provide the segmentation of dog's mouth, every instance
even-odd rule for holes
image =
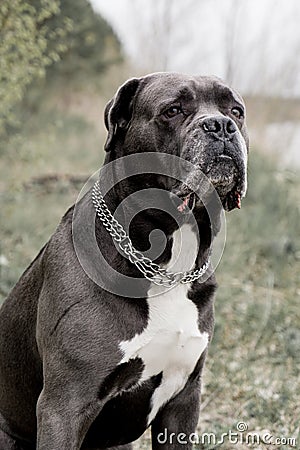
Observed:
[[[241,194],[237,189],[233,189],[226,195],[222,201],[223,206],[226,211],[230,211],[236,208],[241,209]],[[192,192],[180,198],[180,202],[176,209],[182,214],[186,214],[192,211],[196,205],[197,201],[196,193]]]
[[[223,206],[226,211],[230,211],[236,208],[241,209],[241,199],[243,195],[243,176],[241,176],[241,170],[231,156],[221,155],[216,157],[212,164],[207,168],[206,173],[207,177],[213,185],[221,199]]]
[[[244,194],[244,178],[238,166],[230,156],[223,155],[215,158],[212,163],[208,165],[205,171],[196,170],[188,176],[184,187],[177,191],[176,195],[177,197],[176,206],[178,211],[183,214],[187,214],[193,210],[195,206],[201,203],[201,198],[191,188],[195,189],[195,185],[199,185],[203,188],[201,194],[206,200],[212,191],[212,185],[220,198],[223,207],[226,211],[230,211],[236,208],[241,209],[241,200]]]
[[[179,212],[184,214],[189,212],[193,210],[196,204],[197,198],[196,199],[196,194],[193,192],[191,192],[187,194],[182,196],[178,196],[180,202],[178,206],[177,205],[177,209]]]

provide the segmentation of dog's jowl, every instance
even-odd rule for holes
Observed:
[[[131,79],[121,86],[105,110],[105,122],[108,133],[105,145],[106,159],[99,178],[78,202],[66,212],[54,234],[22,276],[2,306],[0,312],[0,450],[66,450],[118,448],[125,450],[150,426],[153,449],[190,449],[192,444],[158,439],[162,432],[190,435],[195,432],[199,414],[201,375],[208,347],[213,331],[213,304],[216,282],[210,258],[213,248],[213,239],[219,230],[223,211],[241,207],[241,202],[246,193],[248,141],[243,100],[237,93],[217,78],[184,75],[175,73],[156,73],[144,77]]]

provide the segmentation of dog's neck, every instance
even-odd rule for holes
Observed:
[[[201,267],[209,258],[213,239],[217,233],[220,214],[220,210],[215,212],[215,217],[211,217],[204,206],[197,206],[190,215],[180,213],[173,204],[174,217],[169,203],[170,199],[166,198],[166,204],[161,208],[157,206],[151,208],[148,204],[135,200],[134,194],[147,188],[154,189],[159,189],[162,194],[166,187],[166,180],[153,174],[143,174],[133,178],[126,178],[122,183],[116,183],[125,169],[118,174],[111,171],[114,187],[104,196],[109,209],[113,215],[117,210],[116,218],[128,232],[130,238],[135,248],[141,251],[158,264],[165,265],[169,263],[174,252],[173,246],[177,245],[174,241],[174,233],[180,229],[185,231],[186,236],[189,230],[197,236],[198,245],[194,263],[197,267]],[[114,158],[110,151],[106,158],[104,165],[110,163]],[[104,170],[104,178],[100,180],[100,185],[106,184]],[[119,251],[113,245],[113,252]],[[130,223],[129,229],[125,225]],[[186,245],[183,239],[182,246]],[[110,185],[112,180],[108,180]],[[101,223],[97,224],[102,227]],[[178,237],[178,232],[175,236]]]
[[[179,262],[182,254],[184,261],[186,260],[189,267],[184,268],[184,270],[190,269],[194,264],[199,268],[208,260],[212,243],[213,235],[209,217],[204,207],[198,207],[190,215],[178,214],[178,222],[168,215],[168,214],[155,209],[138,209],[136,203],[133,207],[130,201],[125,206],[121,205],[124,195],[114,188],[105,196],[106,203],[112,215],[117,210],[116,218],[128,232],[128,234],[135,248],[143,253],[157,263],[164,266],[169,265],[173,255],[177,252]],[[99,230],[103,228],[100,219],[96,219],[96,225]],[[191,241],[195,242],[192,245],[197,251],[186,251],[191,245]],[[178,241],[182,247],[182,251],[178,253]],[[131,208],[135,211],[141,211],[136,214],[132,214]],[[117,253],[119,251],[113,246],[112,251]],[[183,255],[187,253],[191,254],[188,258]],[[129,230],[126,223],[130,223]],[[128,217],[133,219],[128,222]]]

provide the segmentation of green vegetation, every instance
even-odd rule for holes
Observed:
[[[49,22],[60,13],[60,0],[40,0],[33,3],[19,0],[2,0],[0,7],[0,59],[1,63],[0,82],[0,96],[1,100],[0,111],[0,137],[4,132],[6,128],[14,123],[15,119],[13,108],[24,96],[25,89],[34,79],[45,75],[46,67],[58,60],[66,48],[62,41],[63,37],[67,34],[71,26],[70,20],[64,17],[56,29],[49,30]],[[55,47],[50,48],[53,40],[57,41]]]
[[[3,0],[0,5],[0,99],[0,135],[2,139],[13,134],[21,128],[22,120],[16,107],[25,96],[32,99],[33,93],[41,95],[41,81],[47,74],[47,86],[51,81],[56,86],[59,76],[63,77],[64,81],[70,81],[81,77],[83,82],[89,81],[92,76],[96,77],[103,74],[111,65],[121,61],[121,52],[119,42],[111,28],[102,17],[94,13],[88,0],[34,0],[30,1],[14,0]],[[30,97],[26,91],[30,85]],[[36,82],[39,88],[34,89]],[[34,98],[35,104],[38,99]]]
[[[47,98],[45,98],[46,89],[42,88],[43,96],[42,102],[36,105],[31,97],[25,102],[31,106],[29,111],[23,106],[19,114],[24,119],[21,131],[10,138],[6,144],[0,160],[0,186],[1,228],[0,253],[4,262],[1,267],[0,292],[5,295],[15,282],[39,248],[49,237],[64,212],[76,199],[81,184],[69,182],[69,176],[75,175],[83,180],[100,167],[103,157],[101,146],[104,135],[104,127],[102,123],[101,111],[104,107],[105,101],[97,90],[90,87],[84,92],[65,85],[49,89]]]
[[[82,77],[83,82],[88,79],[93,75],[101,76],[106,69],[111,65],[121,61],[121,51],[119,42],[108,23],[99,15],[95,14],[90,4],[87,0],[61,0],[61,14],[51,18],[50,26],[51,30],[60,28],[65,17],[71,21],[72,25],[70,32],[66,34],[64,42],[67,49],[63,56],[48,72],[48,83],[51,78],[59,75],[65,80],[73,80]]]
[[[113,69],[122,59],[120,45],[110,26],[98,15],[94,13],[88,0],[34,0],[30,1],[4,0],[0,6],[0,62],[1,66],[0,81],[0,195],[2,223],[0,247],[0,295],[5,296],[30,260],[35,251],[46,240],[69,203],[75,200],[76,187],[70,188],[68,174],[88,175],[100,165],[101,109],[107,99],[103,93],[104,86],[108,97],[111,91],[105,77],[113,82],[116,73],[122,73],[122,68]],[[46,209],[41,215],[42,223],[34,224],[45,193],[48,193]],[[31,190],[32,179],[40,174],[43,181],[37,181],[41,189]],[[54,191],[49,192],[49,180],[54,176],[59,178]]]

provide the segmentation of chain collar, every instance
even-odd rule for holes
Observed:
[[[146,279],[159,286],[171,287],[179,283],[190,283],[202,277],[206,272],[211,262],[208,260],[199,268],[195,268],[189,271],[181,272],[171,272],[161,267],[149,258],[144,256],[143,253],[135,249],[129,237],[123,227],[113,216],[109,210],[101,192],[99,184],[99,181],[96,181],[92,191],[92,201],[97,214],[104,226],[125,256],[139,269]]]

